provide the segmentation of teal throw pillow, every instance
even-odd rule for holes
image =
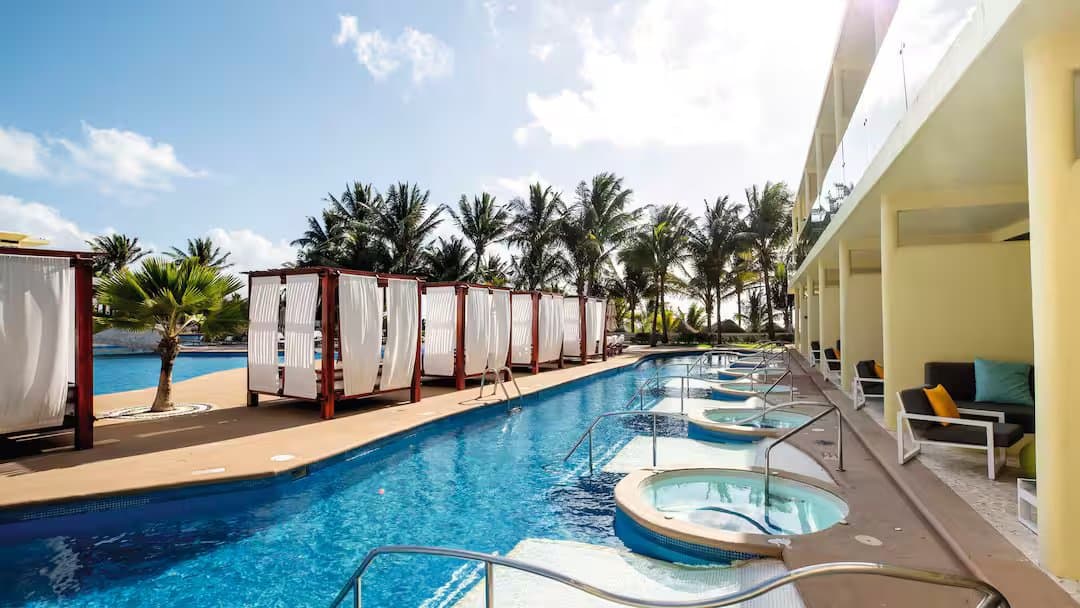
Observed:
[[[974,363],[975,375],[975,402],[990,402],[1016,404],[1035,406],[1031,391],[1029,381],[1032,366],[1028,364],[987,360],[977,358]]]

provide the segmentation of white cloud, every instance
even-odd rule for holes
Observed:
[[[379,30],[360,32],[357,17],[350,15],[339,15],[339,33],[333,38],[336,46],[345,46],[351,44],[358,62],[367,69],[374,79],[381,80],[398,70],[404,62],[410,64],[413,83],[419,84],[426,80],[448,76],[453,70],[453,50],[433,35],[406,26],[394,41],[385,38]]]
[[[546,62],[554,50],[555,49],[555,45],[551,43],[540,43],[531,45],[529,51],[532,56],[542,62]]]
[[[482,7],[484,10],[487,18],[489,30],[493,37],[498,37],[500,32],[498,25],[499,16],[505,13],[512,13],[516,12],[517,8],[516,4],[503,2],[499,0],[483,0]]]
[[[265,237],[249,229],[228,230],[221,228],[213,228],[207,232],[207,236],[212,239],[215,244],[231,254],[229,261],[235,265],[231,270],[238,272],[276,268],[280,268],[284,263],[295,261],[297,252],[285,239],[275,243]]]
[[[538,182],[545,186],[550,185],[548,181],[541,177],[539,173],[534,171],[528,175],[515,177],[494,177],[486,180],[483,189],[493,194],[504,203],[516,197],[527,198],[530,185]]]
[[[47,150],[38,137],[32,134],[12,128],[6,129],[0,126],[0,170],[24,177],[35,177],[44,175],[46,171],[45,162],[47,155]]]
[[[174,178],[192,178],[206,176],[205,172],[192,170],[179,161],[172,145],[162,142],[156,142],[149,137],[135,132],[110,128],[100,129],[84,122],[83,127],[84,142],[77,143],[64,139],[57,140],[67,151],[75,168],[103,181],[106,187],[118,186],[139,189],[172,191]]]
[[[0,194],[0,230],[24,233],[33,237],[42,237],[49,240],[51,248],[86,250],[85,241],[95,236],[81,229],[77,224],[63,217],[57,209],[37,202],[24,201],[14,196]]]
[[[808,119],[788,112],[791,94],[817,96],[824,81],[821,70],[833,48],[841,3],[834,0],[828,3],[785,0],[739,3],[702,0],[647,0],[641,4],[582,16],[566,8],[547,11],[549,18],[563,18],[583,53],[578,73],[582,85],[548,93],[530,92],[525,100],[533,119],[513,133],[520,144],[531,138],[520,129],[545,133],[553,144],[574,147],[591,142],[606,142],[629,148],[652,144],[675,146],[726,144],[748,145],[761,138],[794,130],[803,135],[793,122]]]

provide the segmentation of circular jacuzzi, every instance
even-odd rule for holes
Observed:
[[[771,480],[769,506],[765,505],[763,473],[751,470],[704,468],[657,471],[642,470],[627,475],[615,488],[616,513],[615,522],[616,534],[632,551],[658,559],[685,564],[724,563],[758,557],[780,557],[788,537],[811,534],[827,529],[844,519],[848,512],[847,504],[818,480],[788,473],[774,475]]]
[[[778,384],[774,386],[766,381],[744,379],[728,382],[723,382],[712,386],[710,395],[713,399],[725,401],[742,401],[748,398],[758,396],[770,388],[773,394],[780,394],[793,395],[792,387],[787,384]]]
[[[810,416],[792,410],[768,410],[750,409],[743,407],[723,407],[688,412],[688,436],[692,439],[719,442],[742,441],[755,441],[765,438],[775,438],[809,420]]]

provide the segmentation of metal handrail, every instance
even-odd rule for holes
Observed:
[[[492,396],[497,398],[497,392],[498,388],[502,389],[507,407],[508,412],[519,410],[524,404],[523,394],[509,366],[505,366],[500,368],[485,367],[481,375],[481,379],[480,390],[478,399],[484,399],[485,382],[489,372],[493,375],[494,380],[492,384]],[[504,371],[517,392],[518,407],[514,409],[511,405],[511,397],[502,379],[502,375]]]
[[[1010,603],[998,589],[986,581],[966,576],[872,562],[834,562],[800,567],[759,583],[749,588],[711,598],[683,601],[670,601],[639,598],[604,589],[545,567],[511,558],[461,549],[425,546],[399,545],[386,545],[370,550],[331,603],[330,608],[340,607],[351,591],[354,592],[353,608],[362,608],[362,577],[372,562],[381,555],[392,554],[432,555],[485,563],[485,607],[495,608],[494,569],[496,565],[548,579],[610,602],[635,608],[722,608],[751,600],[779,588],[802,580],[826,576],[864,574],[970,590],[982,594],[976,608],[1011,608]]]
[[[786,433],[767,446],[764,452],[764,504],[766,508],[766,514],[771,501],[770,488],[771,473],[770,468],[770,459],[772,450],[777,446],[787,441],[793,436],[835,410],[838,418],[837,441],[837,456],[838,460],[837,471],[844,471],[843,458],[843,432],[844,420],[842,412],[835,404],[829,403],[816,403],[828,409],[812,417],[802,424]]]
[[[770,413],[782,409],[807,405],[812,406],[827,406],[832,405],[827,402],[810,400],[795,400],[778,404],[765,408],[751,416],[731,423],[734,425],[742,425],[764,417]]]
[[[595,427],[603,420],[610,417],[633,415],[643,416],[648,415],[652,417],[652,465],[657,467],[657,417],[677,418],[683,420],[687,419],[685,414],[672,412],[627,410],[620,411],[607,412],[597,416],[563,459],[563,463],[570,459],[585,440],[588,439],[588,452],[589,474],[592,475],[594,468],[593,447],[592,434]]]

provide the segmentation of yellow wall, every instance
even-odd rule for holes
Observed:
[[[884,248],[882,282],[883,304],[886,310],[884,354],[886,379],[886,420],[891,428],[895,427],[896,391],[923,385],[923,366],[926,361],[971,361],[978,357],[1031,362],[1033,354],[1030,256],[1028,242],[1004,242],[914,246]]]
[[[853,372],[853,367],[857,361],[872,359],[879,361],[883,361],[882,299],[881,272],[856,271],[853,273],[841,276],[841,328],[843,380],[842,387],[848,389]]]

